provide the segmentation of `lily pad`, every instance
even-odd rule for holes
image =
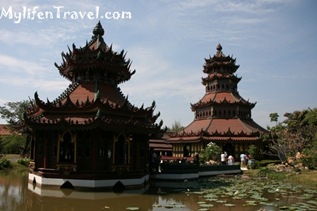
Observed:
[[[225,204],[224,205],[224,206],[231,207],[237,206],[235,204],[227,203]]]
[[[136,211],[141,209],[138,207],[128,207],[125,209],[132,211]]]
[[[199,206],[203,208],[213,207],[215,205],[211,204],[200,204]]]

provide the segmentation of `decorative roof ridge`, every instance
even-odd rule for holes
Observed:
[[[208,131],[214,119],[212,118],[211,118],[208,125],[207,126],[205,130],[206,133],[208,133]]]
[[[63,100],[67,98],[67,96],[69,96],[80,84],[78,82],[74,82],[70,84],[56,99],[52,101],[52,105],[53,104],[57,105],[56,104],[61,102]]]

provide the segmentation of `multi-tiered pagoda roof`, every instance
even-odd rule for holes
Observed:
[[[222,46],[219,44],[215,55],[206,59],[203,68],[203,72],[208,75],[202,79],[202,83],[205,87],[205,95],[197,102],[191,105],[191,109],[195,114],[195,118],[184,130],[168,139],[168,142],[172,143],[210,141],[257,141],[266,130],[253,121],[251,117],[251,111],[257,103],[251,103],[240,96],[237,86],[241,79],[241,78],[234,74],[240,66],[236,64],[236,60],[230,56],[226,56],[222,51]]]
[[[155,123],[161,113],[154,114],[155,104],[154,100],[151,106],[139,108],[131,104],[126,96],[121,92],[118,84],[128,81],[135,72],[130,70],[131,62],[125,58],[126,54],[123,50],[119,53],[113,51],[112,46],[108,46],[103,39],[104,30],[99,22],[93,30],[93,35],[90,41],[83,47],[78,48],[73,44],[72,49],[68,48],[68,53],[62,53],[62,65],[55,64],[60,74],[71,82],[68,88],[55,100],[45,102],[39,98],[38,93],[35,93],[35,104],[26,114],[25,119],[27,123],[31,128],[52,129],[52,127],[59,129],[67,128],[72,129],[84,129],[98,127],[106,128],[110,130],[121,131],[146,133],[150,134],[159,130],[162,125],[162,121],[158,124]]]

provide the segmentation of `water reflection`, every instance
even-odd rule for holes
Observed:
[[[0,173],[0,210],[25,210],[26,199],[27,191],[27,172],[23,171],[14,171],[2,170]]]
[[[299,206],[308,210],[317,207],[315,200],[317,194],[316,190],[303,189],[298,186],[287,186],[281,183],[272,183],[271,181],[253,180],[243,181],[240,177],[224,178],[211,178],[194,181],[172,182],[160,182],[152,183],[140,190],[127,190],[121,193],[117,193],[110,191],[97,192],[77,191],[65,189],[51,188],[40,188],[32,184],[27,182],[27,172],[6,172],[2,171],[0,174],[0,210],[41,210],[46,211],[55,210],[103,210],[120,211],[125,210],[129,207],[137,207],[141,210],[151,210],[155,211],[172,210],[180,210],[184,211],[199,210],[210,210],[231,211],[240,210],[247,211],[264,209],[269,210],[279,210],[285,206],[291,207],[295,208]]]

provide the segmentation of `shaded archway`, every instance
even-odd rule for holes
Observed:
[[[234,152],[234,147],[232,143],[226,143],[223,147],[223,151],[227,152],[227,156],[231,155],[234,156],[235,155]]]
[[[189,157],[190,155],[191,146],[188,144],[186,144],[183,149],[183,157]]]
[[[114,153],[115,151],[114,158],[114,163],[117,164],[128,164],[129,150],[129,144],[126,138],[122,133],[121,136],[120,134],[115,142],[114,147],[115,148]]]

